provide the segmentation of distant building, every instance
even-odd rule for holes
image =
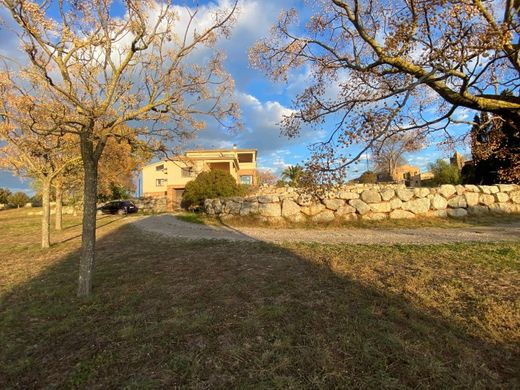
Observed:
[[[378,182],[389,182],[402,183],[412,187],[419,186],[421,185],[421,175],[420,168],[415,166],[406,165],[402,165],[395,168],[391,174],[387,172],[378,173],[377,178]]]
[[[465,160],[463,156],[459,153],[456,151],[453,156],[453,157],[450,158],[450,163],[452,166],[456,166],[460,171],[462,168],[465,164]]]
[[[206,150],[194,150],[188,151],[182,156],[170,160],[153,163],[144,167],[142,171],[142,179],[143,195],[147,197],[167,197],[167,209],[172,210],[179,207],[186,184],[196,178],[198,174],[204,171],[221,170],[230,173],[236,180],[237,184],[257,185],[257,172],[256,168],[257,154],[256,149],[238,149],[234,147],[230,149]]]

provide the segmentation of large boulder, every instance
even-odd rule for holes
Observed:
[[[430,193],[430,189],[426,188],[414,188],[414,195],[419,198],[422,198],[428,196]]]
[[[311,204],[310,206],[302,207],[301,208],[301,212],[308,216],[313,216],[318,214],[324,210],[325,208],[326,207],[322,204],[320,203],[318,204]]]
[[[336,211],[337,210],[345,204],[345,200],[339,199],[324,199],[323,202],[325,204],[326,208],[332,210]]]
[[[494,213],[503,214],[511,213],[516,211],[516,209],[514,204],[506,203],[494,203],[496,204],[489,205],[489,208],[490,212]]]
[[[469,185],[465,185],[464,187],[467,193],[468,191],[471,192],[480,192],[479,188],[476,185],[468,184]]]
[[[444,197],[447,199],[449,198],[457,192],[457,191],[454,185],[444,184],[446,185],[441,185],[438,192]]]
[[[405,202],[411,199],[414,195],[413,191],[405,188],[401,188],[396,190],[397,197],[404,202]]]
[[[369,204],[369,206],[372,212],[381,213],[387,213],[391,211],[391,206],[389,202],[383,202],[379,203],[375,203]]]
[[[468,206],[467,210],[470,215],[478,216],[483,215],[489,212],[489,210],[488,206],[482,205],[471,205],[473,206]]]
[[[447,212],[448,216],[452,217],[453,218],[461,218],[466,217],[468,213],[466,209],[462,208],[454,208],[452,209],[448,209]]]
[[[380,194],[383,201],[387,201],[391,199],[395,196],[395,190],[391,188],[385,188],[381,190]]]
[[[369,189],[370,190],[366,190],[361,193],[361,199],[366,203],[376,203],[381,202],[381,196],[379,192],[378,191]]]
[[[509,195],[507,193],[499,192],[494,195],[496,199],[497,202],[503,203],[508,201],[509,199]]]
[[[348,200],[357,199],[361,196],[358,193],[349,191],[340,191],[338,194],[338,198],[345,200]]]
[[[431,200],[431,205],[433,209],[437,210],[441,210],[446,209],[448,203],[444,197],[438,194],[435,194]]]
[[[486,205],[488,206],[494,203],[495,199],[495,198],[493,195],[489,194],[481,194],[479,200],[480,204]]]
[[[284,217],[289,221],[293,223],[302,223],[306,221],[307,219],[303,214],[299,213],[297,214],[295,214]]]
[[[259,205],[258,212],[261,216],[268,217],[280,217],[281,215],[281,208],[280,203],[260,203]]]
[[[349,205],[345,205],[343,206],[342,206],[336,210],[336,216],[343,216],[349,214],[354,214],[356,213],[356,209],[353,207]]]
[[[389,218],[392,219],[408,219],[415,218],[415,214],[411,213],[413,212],[402,210],[394,210],[389,214]]]
[[[259,203],[272,203],[279,202],[279,197],[275,195],[260,195],[262,196],[258,196],[257,199]]]
[[[450,198],[447,203],[448,203],[448,206],[452,208],[463,208],[467,207],[466,198],[462,195],[457,195],[457,196]]]
[[[367,214],[370,210],[370,208],[367,203],[359,199],[353,199],[349,201],[349,204],[356,209],[357,212],[362,215]]]
[[[520,204],[520,191],[513,191],[515,192],[510,192],[509,195],[510,198],[513,203]]]
[[[362,219],[365,220],[371,220],[375,221],[387,219],[388,218],[387,214],[383,213],[372,213],[372,212],[362,216]]]
[[[467,206],[469,207],[478,205],[479,201],[480,194],[476,192],[466,192],[464,195],[466,202]]]
[[[292,200],[288,199],[284,199],[282,203],[282,208],[281,215],[284,217],[300,214],[300,207],[297,203]]]
[[[403,202],[402,201],[400,198],[396,197],[397,198],[393,198],[389,203],[392,210],[399,209],[403,208],[402,207]]]
[[[315,215],[310,219],[314,222],[319,223],[325,223],[334,221],[335,217],[334,212],[330,210],[325,210]]]
[[[422,214],[428,212],[430,208],[430,200],[426,198],[419,198],[421,199],[416,199],[406,202],[404,202],[402,206],[403,210],[411,211],[415,214]]]
[[[303,194],[299,195],[296,201],[300,206],[310,206],[312,203],[312,196],[308,194]]]
[[[243,203],[241,208],[240,211],[240,216],[243,216],[254,215],[258,214],[259,208],[259,202],[249,201]]]
[[[515,190],[516,186],[513,184],[499,184],[498,187],[501,193],[502,192],[510,192]]]

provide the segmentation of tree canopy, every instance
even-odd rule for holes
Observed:
[[[403,132],[418,132],[424,137],[438,131],[446,141],[453,141],[452,125],[460,123],[459,108],[488,112],[498,115],[518,130],[520,119],[520,99],[517,95],[520,82],[519,31],[519,1],[492,2],[477,0],[460,1],[440,0],[423,1],[419,0],[319,0],[302,12],[292,9],[282,13],[269,36],[261,40],[250,50],[250,61],[254,66],[263,70],[274,79],[286,79],[296,68],[306,72],[310,85],[296,97],[294,112],[283,120],[283,132],[290,137],[297,136],[305,124],[329,130],[323,140],[312,145],[313,158],[309,163],[310,167],[333,179],[341,178],[345,168],[365,153],[374,143]],[[349,147],[354,144],[365,145],[359,152],[351,153]],[[506,89],[513,91],[511,95],[501,94]]]

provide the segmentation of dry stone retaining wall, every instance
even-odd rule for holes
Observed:
[[[255,195],[237,198],[209,199],[205,201],[205,211],[208,215],[217,216],[223,219],[237,217],[254,217],[264,221],[277,221],[304,222],[309,220],[318,223],[326,223],[336,221],[398,219],[414,218],[418,216],[463,218],[468,215],[480,215],[490,213],[520,213],[520,185],[500,184],[491,186],[463,185],[443,185],[437,188],[407,188],[403,185],[363,185],[345,186],[323,192],[320,196],[311,195],[299,189],[289,188],[261,187]]]

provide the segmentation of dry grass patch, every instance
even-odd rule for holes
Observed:
[[[15,255],[18,262],[0,262],[0,275],[8,275],[21,261],[40,270],[0,291],[0,388],[56,387],[155,388],[182,386],[193,388],[334,388],[514,388],[519,386],[519,273],[520,243],[470,244],[419,246],[314,245],[296,244],[277,246],[259,242],[181,241],[143,233],[131,225],[113,222],[99,241],[93,298],[79,301],[75,296],[78,259],[78,238],[56,245],[36,260],[39,250],[29,244],[25,248],[17,244],[16,237],[2,238],[2,250]],[[9,224],[26,223],[12,219]]]

